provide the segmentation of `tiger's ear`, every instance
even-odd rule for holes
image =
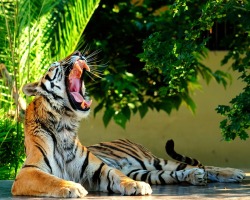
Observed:
[[[38,82],[33,82],[35,83],[29,83],[23,86],[22,91],[23,89],[24,94],[26,94],[28,96],[36,96],[37,92],[38,84]]]

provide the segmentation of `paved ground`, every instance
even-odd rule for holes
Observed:
[[[248,176],[242,183],[238,184],[211,183],[206,186],[201,186],[179,185],[157,186],[152,186],[153,194],[149,196],[131,196],[109,195],[106,193],[91,193],[86,196],[85,199],[111,200],[143,200],[154,200],[158,199],[183,200],[195,199],[214,200],[222,199],[231,200],[250,200],[250,177]],[[55,198],[41,198],[19,197],[12,197],[10,191],[13,181],[0,181],[0,199],[2,200],[6,199],[7,200],[41,200],[39,199],[55,200]]]

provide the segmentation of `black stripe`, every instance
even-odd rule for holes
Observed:
[[[40,124],[41,124],[41,127],[45,132],[46,133],[51,137],[55,146],[56,146],[57,142],[57,140],[55,136],[53,131],[43,122],[38,119]]]
[[[160,160],[156,158],[154,160],[154,167],[158,170],[162,170],[162,166],[160,164]]]
[[[75,155],[72,156],[72,157],[66,160],[66,162],[67,164],[74,160],[75,159]]]
[[[87,154],[83,164],[82,167],[80,175],[80,178],[82,178],[85,171],[88,165],[89,153],[91,152],[87,151]]]
[[[102,162],[98,169],[94,172],[92,179],[93,183],[97,185],[101,184],[100,183],[100,181],[101,171],[102,169],[105,164],[103,163]]]
[[[138,180],[136,178],[139,173],[140,172],[138,172],[134,173],[134,175],[132,177],[133,180]]]
[[[67,125],[65,125],[65,129],[70,132],[73,132],[74,130],[75,129]]]
[[[152,181],[151,178],[152,174],[150,173],[148,177],[148,181],[147,182],[151,185],[152,185]]]
[[[181,182],[179,181],[177,173],[176,172],[174,176],[174,172],[173,170],[170,174],[170,176],[174,179],[179,183]],[[183,172],[182,171],[182,173],[183,173]]]
[[[34,145],[39,149],[42,154],[43,154],[44,160],[46,164],[49,168],[52,174],[52,169],[48,159],[45,152],[39,144]]]
[[[53,124],[55,124],[57,121],[56,116],[55,118],[54,114],[49,111],[47,111],[47,113],[49,117],[49,121]]]
[[[108,172],[107,176],[108,182],[108,184],[107,189],[109,193],[114,193],[114,192],[111,188],[111,181],[109,175],[110,177],[110,171],[112,170],[111,168]],[[113,183],[113,180],[112,181]]]
[[[51,79],[48,73],[46,75],[44,78],[47,80],[52,81],[56,79],[57,78],[57,74],[59,69],[57,67],[56,70],[54,77]],[[60,77],[60,74],[59,75]]]
[[[187,164],[185,163],[179,163],[179,164],[176,170],[177,171],[185,169],[187,166]]]
[[[59,96],[54,93],[51,93],[54,99],[56,100],[60,99],[63,100],[63,97]]]
[[[61,168],[61,166],[58,161],[57,157],[55,155],[55,150],[57,147],[57,140],[55,135],[53,131],[43,122],[41,122],[38,118],[40,124],[41,124],[43,131],[44,129],[44,133],[45,133],[51,137],[53,141],[54,147],[53,154],[56,161],[59,167]]]
[[[92,150],[93,152],[97,152],[99,153],[94,153],[96,156],[99,155],[101,156],[104,151],[104,155],[105,155],[110,158],[111,156],[112,160],[123,159],[125,158],[122,155],[121,157],[118,151],[118,154],[115,154],[115,152],[111,152],[113,151],[108,148],[101,146],[94,145],[92,146],[88,146],[87,149],[91,151]],[[114,157],[116,158],[118,159],[114,159]]]
[[[52,80],[47,73],[46,76],[44,78],[47,80],[52,81]]]
[[[56,80],[54,79],[57,78],[57,74],[59,70],[60,69],[56,68],[56,72],[52,80]]]
[[[151,172],[149,171],[145,172],[141,177],[141,181],[145,181],[144,182],[147,180],[148,174]]]
[[[62,72],[60,72],[58,77],[58,81],[61,81],[63,76]]]
[[[56,129],[58,131],[56,132],[61,132],[64,128],[64,127],[61,123],[60,121]]]
[[[60,121],[57,128],[58,133],[59,132],[60,132],[64,129],[65,129],[70,132],[74,132],[75,129],[74,126],[72,127],[65,124],[62,125]]]
[[[141,145],[133,142],[127,139],[121,139],[117,141],[119,142],[117,143],[121,142],[121,144],[125,144],[124,145],[129,147],[133,147],[136,152],[139,152],[140,150],[140,153],[144,154],[139,156],[147,157],[145,158],[150,159],[153,157],[151,152],[147,149]]]
[[[43,82],[41,82],[41,88],[47,92],[49,95],[50,92],[50,90],[49,92]]]
[[[38,118],[40,125],[41,123],[41,126],[44,131],[44,133],[48,135],[52,138],[54,146],[53,155],[54,159],[56,160],[57,164],[60,168],[62,170],[63,172],[63,170],[60,163],[55,155],[56,150],[57,146],[57,140],[53,131],[43,122],[41,122]]]
[[[65,110],[71,112],[73,111],[69,108],[70,107],[65,106],[64,105]]]
[[[71,156],[72,157],[66,160],[66,163],[68,163],[74,160],[76,156],[76,152],[78,148],[77,148],[77,145],[75,149],[74,152],[72,152],[72,154],[71,154],[72,156]],[[72,147],[73,148],[73,147]],[[73,150],[72,151],[73,151]],[[72,154],[73,154],[73,155]]]
[[[53,86],[57,88],[60,90],[61,90],[61,87],[60,87],[56,85]]]
[[[62,99],[64,98],[62,97],[57,95],[51,91],[49,91],[46,87],[42,81],[41,86],[41,88],[47,92],[47,93],[52,95],[55,100]],[[51,101],[47,98],[46,97],[45,95],[44,97],[50,102]]]
[[[137,144],[133,143],[128,140],[117,140],[119,141],[115,141],[114,144],[118,147],[122,148],[128,151],[128,152],[132,152],[132,154],[137,156],[140,160],[141,154],[138,154],[139,151],[133,147],[136,146],[138,147]],[[129,141],[130,143],[130,144],[128,143]],[[141,153],[143,153],[142,151]]]
[[[162,185],[166,184],[166,181],[162,178],[162,174],[166,172],[164,171],[162,171],[158,176],[159,180]]]
[[[131,171],[127,174],[127,175],[129,178],[131,174],[135,172],[142,170],[140,169],[135,169]]]
[[[124,153],[135,159],[138,163],[139,161],[140,166],[141,164],[142,169],[146,169],[146,167],[143,161],[139,159],[133,155],[125,151],[120,148],[117,148],[113,146],[111,148],[109,145],[103,144],[105,143],[100,143],[100,146],[108,147],[109,148],[110,147],[110,148],[119,152],[119,151]],[[134,151],[133,154],[136,154]]]
[[[21,168],[36,168],[41,169],[37,166],[33,165],[25,165]]]
[[[141,165],[143,168],[143,169],[147,169],[144,163],[145,162],[140,162],[141,160],[141,156],[143,158],[147,158],[149,160],[153,157],[145,152],[146,150],[147,149],[143,149],[143,147],[137,144],[125,139],[119,139],[121,140],[117,140],[113,142],[110,143],[117,145],[116,146],[119,148],[121,148],[120,152],[121,151],[122,151],[132,156],[132,155],[126,152],[130,152],[134,155],[133,158],[137,159],[138,163],[139,161]],[[124,150],[124,151],[122,150],[123,148]]]
[[[164,160],[164,166],[168,164],[168,160]]]

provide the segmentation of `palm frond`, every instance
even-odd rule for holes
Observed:
[[[38,11],[32,8],[37,6],[37,2],[36,0],[30,0],[30,3],[24,3],[22,9],[31,11],[31,15],[25,18],[32,16],[30,20],[25,20],[31,22],[22,30],[22,34],[20,35],[21,41],[25,41],[24,44],[19,44],[19,51],[22,56],[20,59],[20,71],[25,71],[33,76],[28,76],[31,80],[39,75],[44,68],[47,68],[48,63],[52,62],[52,60],[58,60],[63,58],[73,52],[77,47],[82,36],[83,30],[84,30],[94,11],[97,7],[100,0],[71,0],[67,1],[61,0],[59,1],[47,0],[42,1],[43,3],[38,4],[42,8]],[[27,78],[22,77],[22,85],[27,82]],[[33,15],[34,10],[39,13],[37,16]]]
[[[74,51],[82,38],[82,33],[94,11],[97,7],[100,0],[43,0],[39,1],[35,0],[0,0],[0,108],[6,113],[10,113],[15,110],[15,114],[10,114],[10,121],[16,122],[14,125],[16,132],[11,131],[11,136],[15,136],[17,142],[22,142],[23,135],[18,119],[20,119],[20,107],[17,102],[22,98],[21,93],[21,89],[24,84],[35,80],[39,78],[43,72],[44,68],[54,60],[60,59]],[[11,174],[12,167],[6,165],[0,162],[0,173]],[[5,69],[10,75],[9,79],[11,83],[7,82],[3,77],[1,69]],[[18,160],[17,165],[14,158],[14,171],[15,173],[21,161]],[[4,151],[9,145],[0,145],[0,152]],[[1,144],[5,143],[7,138],[2,138]],[[16,151],[15,153],[19,158],[23,156],[23,151],[20,157]],[[0,122],[3,122],[5,118],[1,118]],[[7,132],[10,128],[5,129]]]
[[[101,0],[91,0],[93,1],[85,0],[70,0],[65,4],[59,4],[55,7],[56,9],[52,14],[52,18],[53,20],[51,26],[55,28],[50,34],[54,35],[55,40],[51,43],[51,47],[56,55],[56,59],[60,59],[66,56],[75,50],[81,38],[83,32],[87,24],[98,5]],[[60,10],[60,12],[57,11]]]

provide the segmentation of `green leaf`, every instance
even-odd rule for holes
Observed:
[[[193,113],[195,113],[196,107],[196,105],[192,98],[188,95],[184,95],[183,98],[183,99],[191,110],[192,110]]]
[[[131,112],[129,106],[124,106],[126,107],[123,107],[121,111],[123,114],[127,119],[128,120],[130,120],[131,114]]]
[[[113,118],[116,124],[120,125],[121,127],[125,129],[126,127],[127,117],[121,112],[119,112],[115,114]]]
[[[106,128],[109,123],[115,112],[113,108],[107,108],[104,113],[103,117],[103,121]]]
[[[103,107],[104,102],[103,101],[99,103],[94,109],[94,118],[96,115],[96,113],[100,111]]]
[[[220,70],[216,70],[213,74],[213,75],[218,83],[222,83],[222,84],[224,87],[225,89],[228,83],[226,82],[230,81],[231,83],[232,79],[232,78],[230,74],[222,71]]]
[[[145,118],[144,117],[148,111],[148,107],[146,103],[142,103],[140,107],[138,108],[140,115],[141,118]]]
[[[165,111],[166,113],[170,115],[173,108],[172,103],[168,102],[162,102],[161,107],[161,109]]]

